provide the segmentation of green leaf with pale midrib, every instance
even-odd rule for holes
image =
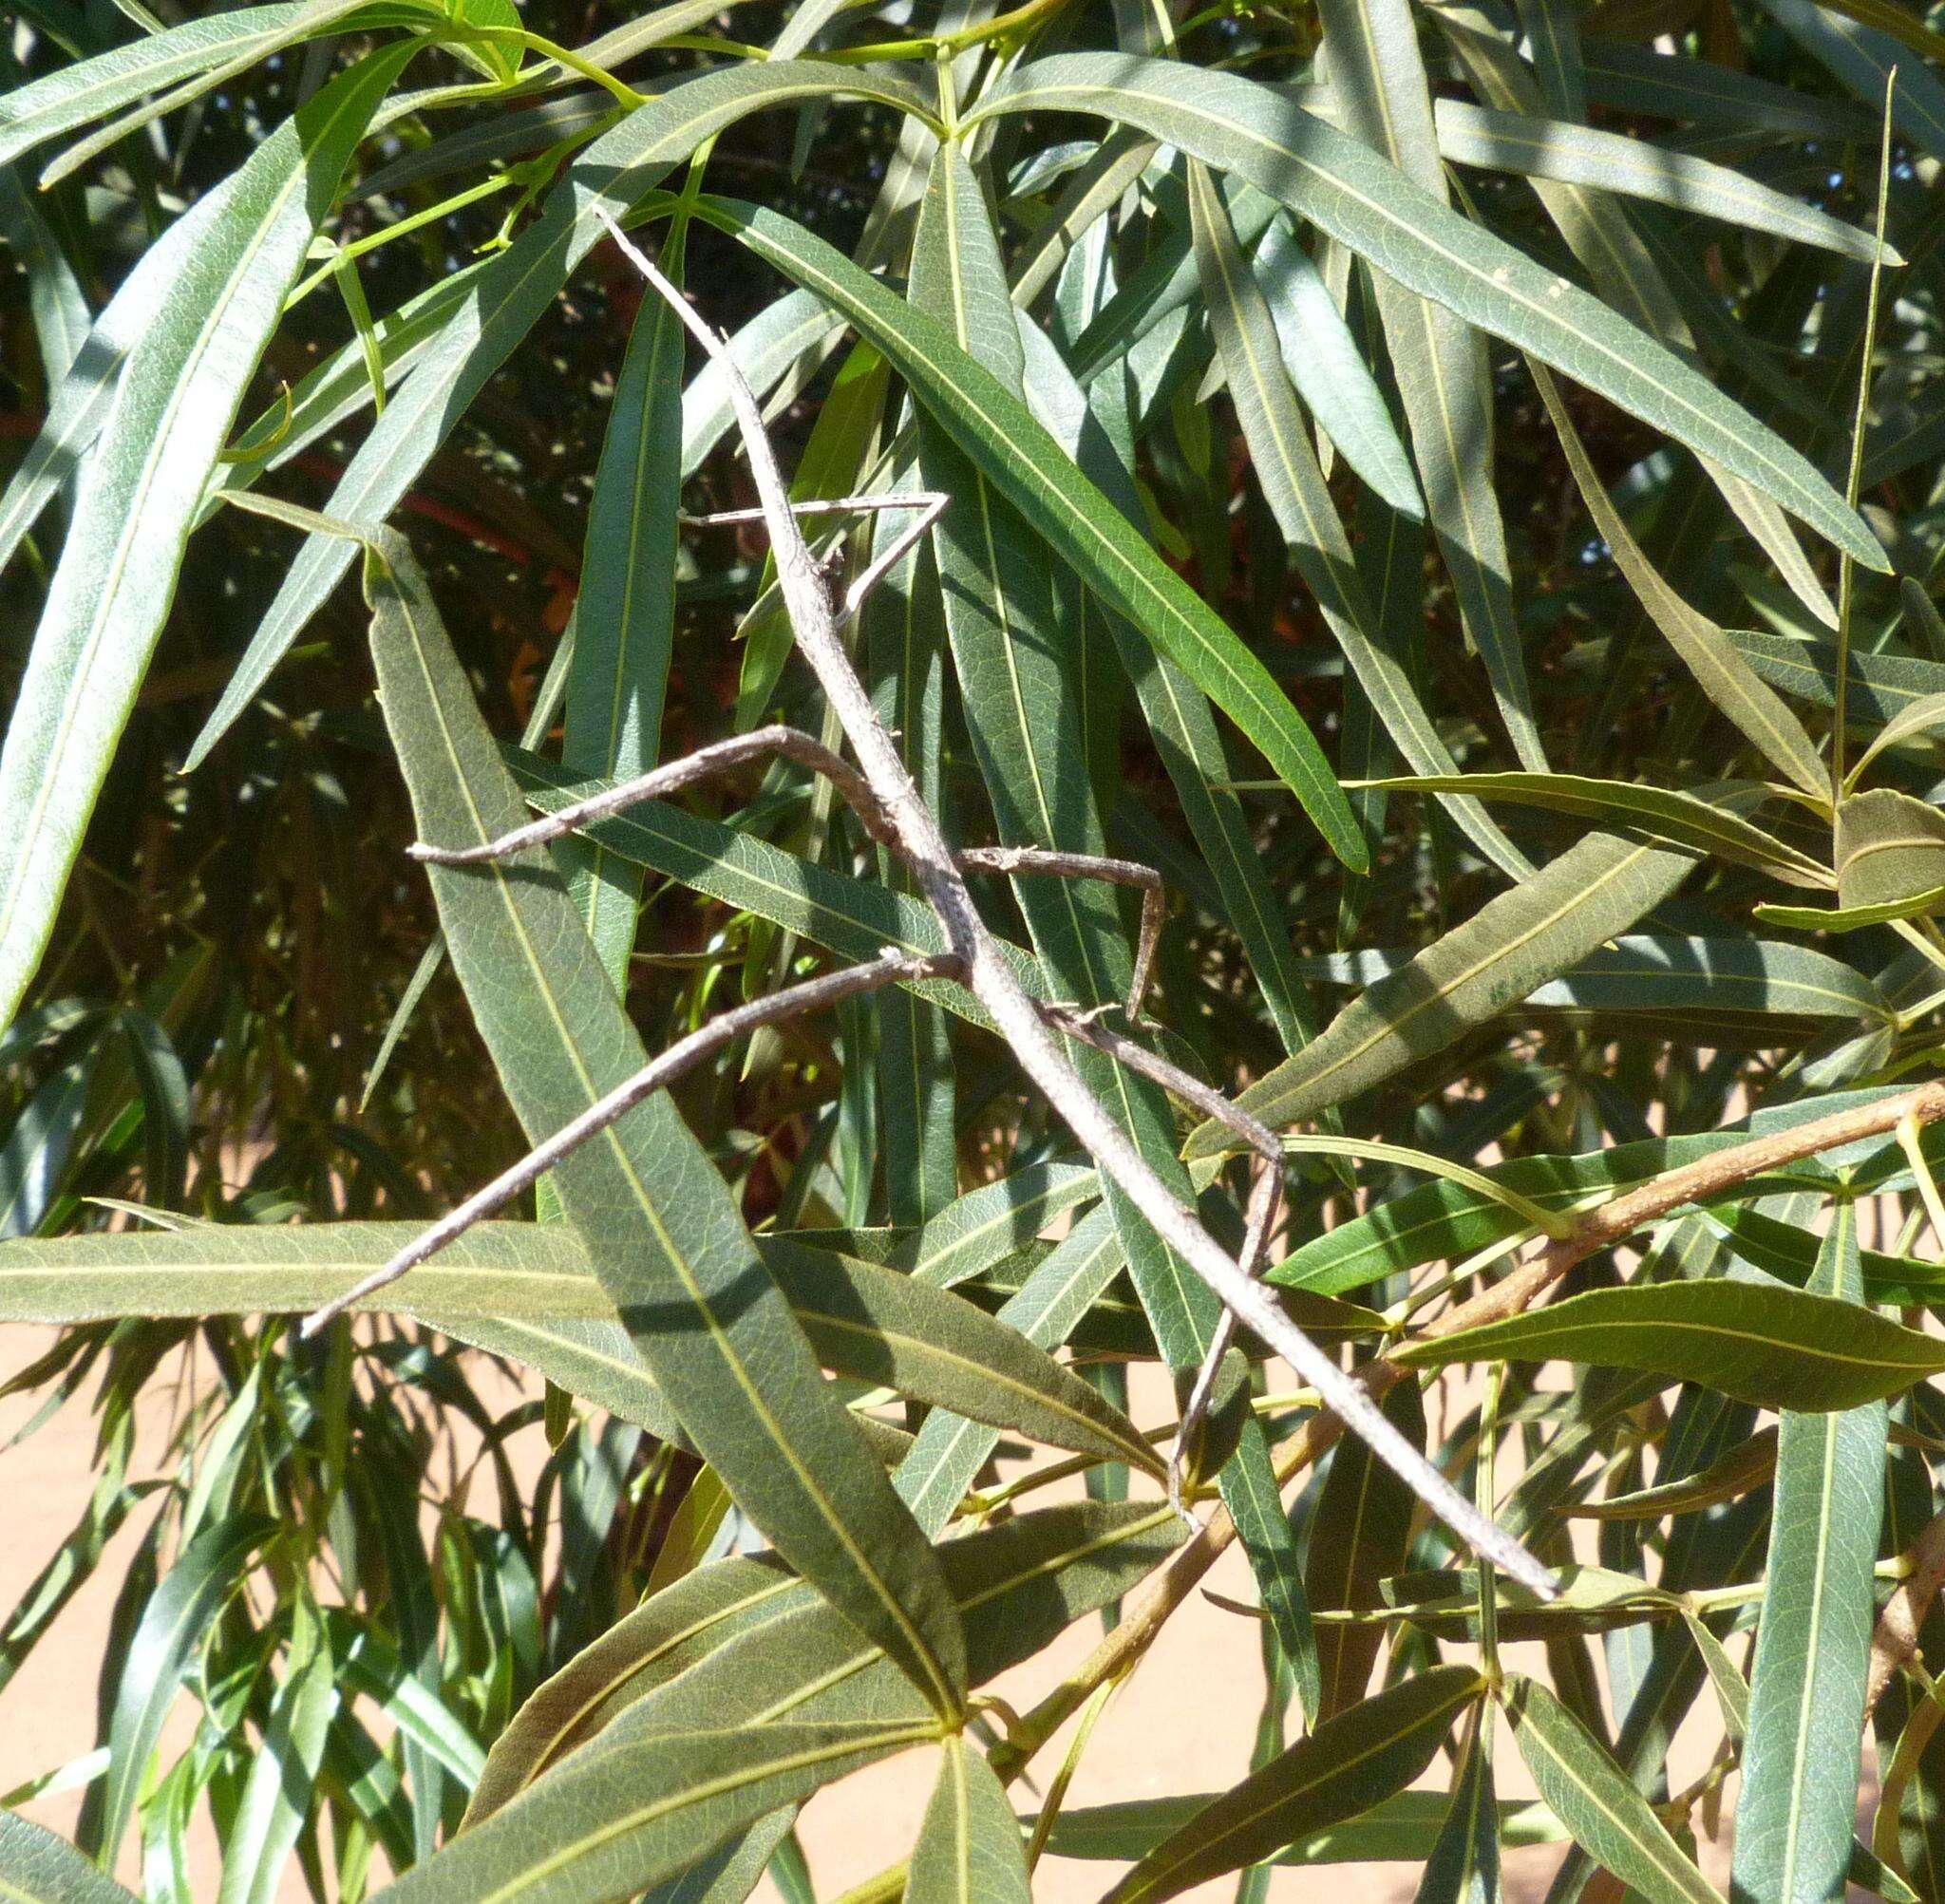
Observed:
[[[1243,257],[1226,210],[1204,167],[1190,163],[1189,197],[1196,249],[1219,353],[1259,483],[1332,633],[1401,754],[1421,773],[1458,775],[1455,763],[1405,673],[1382,641],[1350,547],[1309,441],[1286,375],[1269,310]],[[1524,877],[1532,864],[1472,801],[1446,802],[1456,821],[1510,877]]]
[[[571,1900],[629,1896],[689,1866],[738,1829],[854,1770],[938,1736],[935,1722],[908,1720],[732,1726],[670,1736],[644,1731],[595,1744],[377,1895],[375,1904],[573,1904]]]
[[[133,1895],[55,1834],[9,1811],[0,1811],[0,1895],[10,1904],[137,1904]]]
[[[580,153],[565,179],[547,196],[538,218],[484,271],[474,293],[392,399],[333,488],[324,513],[371,531],[379,527],[411,486],[468,405],[558,294],[575,268],[604,234],[596,211],[623,218],[663,176],[718,130],[755,111],[806,98],[859,94],[896,111],[925,111],[920,97],[878,73],[814,62],[777,62],[707,72],[650,100]],[[185,770],[194,770],[250,702],[349,565],[352,547],[340,537],[312,536],[300,550],[233,676],[185,758]]]
[[[1482,1682],[1472,1668],[1453,1666],[1424,1671],[1319,1725],[1315,1731],[1209,1804],[1139,1863],[1108,1895],[1103,1904],[1147,1904],[1178,1895],[1188,1887],[1270,1857],[1295,1838],[1352,1816],[1402,1789],[1427,1764],[1460,1711],[1482,1691]]]
[[[1367,855],[1361,836],[1314,738],[1260,662],[1078,471],[1017,398],[960,349],[935,319],[915,310],[820,239],[774,211],[707,198],[696,210],[800,284],[823,295],[880,349],[965,455],[1091,590],[1184,669],[1264,753],[1345,864],[1362,868]]]
[[[1167,62],[1072,53],[1040,60],[1001,81],[968,117],[970,121],[1035,110],[1090,112],[1133,124],[1249,181],[1298,211],[1394,278],[1536,355],[1752,483],[1867,566],[1882,570],[1887,560],[1875,537],[1803,459],[1669,352],[1589,296],[1415,189],[1356,141],[1249,80]]]
[[[217,214],[179,254],[170,281],[153,287],[160,312],[132,346],[99,441],[83,465],[68,537],[47,597],[0,755],[0,801],[11,818],[0,843],[0,1024],[11,1018],[45,949],[74,858],[167,613],[202,488],[254,368],[281,314],[283,298],[373,110],[415,48],[410,43],[370,56],[331,84],[255,149]]]
[[[1407,1366],[1432,1367],[1477,1360],[1566,1360],[1585,1365],[1655,1369],[1765,1406],[1815,1410],[1847,1409],[1888,1396],[1945,1368],[1945,1344],[1867,1310],[1784,1285],[1708,1280],[1593,1291],[1505,1321],[1401,1346],[1392,1353]]]
[[[1342,1823],[1298,1838],[1275,1856],[1276,1864],[1352,1863],[1387,1859],[1418,1862],[1429,1856],[1450,1802],[1443,1792],[1407,1790],[1381,1801]],[[1203,1792],[1063,1809],[1047,1844],[1050,1854],[1069,1858],[1126,1860],[1143,1856],[1219,1795]],[[1566,1834],[1541,1800],[1499,1800],[1500,1841],[1507,1847],[1558,1842]]]
[[[1735,812],[1683,790],[1565,774],[1493,772],[1442,776],[1395,776],[1364,783],[1391,790],[1466,794],[1484,801],[1498,799],[1636,828],[1665,845],[1713,853],[1735,863],[1753,865],[1793,884],[1827,888],[1831,880],[1828,870],[1750,823]]]
[[[810,1700],[828,1717],[836,1697],[850,1717],[874,1694],[859,1678],[885,1665],[881,1653],[835,1627],[809,1589],[769,1558],[730,1557],[698,1570],[649,1598],[538,1689],[493,1747],[468,1817],[469,1825],[607,1726],[633,1711],[631,1725],[681,1730],[694,1706],[745,1719],[765,1708],[799,1710]],[[1180,1524],[1150,1504],[1078,1502],[1022,1516],[948,1543],[940,1550],[945,1574],[968,1625],[971,1668],[975,1683],[1031,1654],[1076,1618],[1132,1584],[1180,1539]]]
[[[1283,1063],[1241,1096],[1241,1106],[1274,1127],[1295,1122],[1370,1088],[1413,1061],[1428,1055],[1577,961],[1666,898],[1692,869],[1688,858],[1595,833],[1542,868],[1531,880],[1490,901],[1482,910],[1349,1006],[1304,1051]],[[1211,1121],[1189,1140],[1191,1158],[1237,1147],[1234,1133]]]
[[[1030,1890],[1019,1823],[998,1780],[984,1756],[971,1749],[961,1733],[944,1741],[937,1781],[920,1824],[905,1886],[906,1904],[1030,1904]]]
[[[1652,200],[1801,243],[1815,245],[1868,264],[1876,252],[1875,236],[1723,165],[1647,141],[1532,115],[1483,107],[1444,97],[1435,105],[1441,155],[1455,162],[1526,174]],[[1904,262],[1887,244],[1886,265]]]
[[[1638,1893],[1647,1904],[1723,1904],[1718,1895],[1681,1852],[1650,1805],[1605,1749],[1544,1685],[1516,1673],[1507,1682],[1502,1700],[1520,1753],[1543,1798],[1589,1853]]]
[[[962,1637],[932,1553],[818,1372],[814,1355],[749,1241],[726,1185],[665,1096],[654,1097],[560,1162],[552,1180],[637,1349],[702,1453],[783,1553],[883,1643],[943,1713],[954,1710],[964,1692]],[[510,1100],[534,1140],[550,1134],[643,1065],[646,1056],[568,899],[540,852],[478,868],[429,869],[453,961]],[[451,844],[484,843],[519,821],[520,806],[407,549],[389,535],[368,572],[382,702],[424,838]]]
[[[1807,1415],[1784,1411],[1779,1425],[1770,1538],[1750,1684],[1732,1873],[1738,1896],[1753,1904],[1793,1904],[1841,1894],[1850,1858],[1861,1765],[1860,1736],[1876,1612],[1874,1574],[1883,1499],[1888,1413],[1882,1402],[1846,1411]],[[1810,1280],[1811,1291],[1861,1320],[1863,1283],[1855,1204],[1846,1197],[1837,1202]]]

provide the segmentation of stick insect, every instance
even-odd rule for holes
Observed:
[[[1163,901],[1159,875],[1136,863],[1014,846],[955,853],[919,794],[848,654],[840,635],[872,589],[937,520],[949,499],[932,492],[791,503],[755,399],[722,340],[604,211],[612,237],[723,371],[761,501],[757,511],[734,511],[734,520],[763,520],[770,536],[780,589],[798,648],[833,708],[857,765],[800,730],[777,726],[725,741],[476,847],[455,851],[424,841],[407,850],[422,862],[470,864],[558,838],[600,817],[685,787],[764,754],[780,755],[829,779],[870,835],[906,864],[941,927],[946,949],[925,955],[890,947],[867,964],[820,976],[735,1009],[678,1043],[422,1235],[372,1276],[306,1320],[306,1333],[408,1271],[533,1183],[553,1162],[743,1032],[890,985],[943,976],[964,985],[981,1004],[1025,1072],[1094,1160],[1164,1242],[1209,1285],[1224,1306],[1184,1407],[1169,1466],[1170,1498],[1181,1506],[1183,1465],[1237,1325],[1244,1324],[1278,1353],[1457,1536],[1544,1600],[1558,1593],[1549,1570],[1462,1495],[1380,1412],[1363,1387],[1294,1324],[1256,1278],[1281,1196],[1283,1153],[1275,1134],[1194,1077],[1100,1022],[1102,1013],[1034,999],[1020,983],[977,911],[964,878],[968,870],[1111,879],[1143,891],[1142,925],[1127,1017],[1137,1027]],[[1233,1129],[1257,1159],[1240,1257],[1233,1258],[1161,1179],[1078,1075],[1063,1045],[1068,1037],[1093,1046]],[[897,509],[915,516],[840,599],[803,537],[800,517],[825,512]]]

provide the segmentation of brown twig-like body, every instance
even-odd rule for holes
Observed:
[[[1085,1148],[1165,1244],[1338,1411],[1427,1506],[1473,1546],[1544,1598],[1556,1593],[1550,1571],[1491,1522],[1407,1442],[1331,1358],[1295,1326],[1165,1185],[1080,1078],[1036,1003],[1020,984],[978,914],[937,820],[919,795],[841,642],[840,612],[796,522],[757,405],[725,347],[681,293],[610,219],[615,240],[723,371],[768,522],[779,585],[799,650],[823,692],[895,836],[895,850],[910,868],[961,968],[964,982],[987,1010],[1023,1069]]]
[[[405,1274],[524,1192],[582,1142],[612,1125],[646,1099],[673,1084],[696,1064],[750,1031],[893,985],[957,974],[958,961],[951,954],[920,955],[888,948],[877,960],[827,973],[728,1009],[667,1048],[639,1071],[532,1149],[523,1159],[462,1202],[370,1275],[306,1318],[299,1333],[312,1336],[337,1315]]]

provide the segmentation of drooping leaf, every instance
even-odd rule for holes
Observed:
[[[963,1692],[962,1639],[933,1555],[817,1372],[814,1356],[749,1241],[726,1187],[665,1097],[655,1097],[565,1160],[554,1174],[563,1205],[641,1357],[710,1464],[782,1550],[898,1659],[942,1712],[953,1710]],[[538,859],[431,870],[451,954],[510,1098],[537,1141],[639,1068],[646,1058],[564,894]],[[368,576],[374,602],[373,647],[386,710],[423,838],[444,844],[483,843],[519,822],[521,810],[408,552],[393,537]],[[520,989],[507,987],[508,960],[524,972]]]
[[[1647,1801],[1606,1750],[1545,1686],[1520,1673],[1508,1677],[1503,1702],[1520,1752],[1542,1797],[1586,1851],[1651,1904],[1721,1904],[1720,1897],[1678,1847]]]
[[[132,1817],[154,1752],[187,1669],[207,1640],[216,1615],[236,1588],[247,1562],[275,1531],[275,1523],[261,1517],[238,1514],[211,1525],[177,1558],[143,1609],[128,1648],[108,1728],[109,1765],[96,1829],[87,1845],[104,1864],[112,1861]]]
[[[1264,753],[1346,864],[1363,864],[1363,842],[1313,738],[1261,664],[1126,521],[1074,469],[1015,395],[961,351],[944,327],[889,292],[804,229],[766,210],[711,198],[697,212],[842,312],[888,359],[960,451],[1092,591],[1180,666]]]
[[[16,819],[0,844],[0,1022],[11,1018],[46,947],[68,874],[167,612],[202,487],[313,234],[374,109],[415,48],[410,42],[369,56],[322,91],[253,152],[217,214],[176,257],[173,280],[153,286],[157,313],[129,350],[100,441],[86,461],[62,560],[52,580],[0,755],[0,801]]]
[[[1577,287],[1539,267],[1412,186],[1357,142],[1251,80],[1167,62],[1075,53],[1039,60],[1003,82],[967,117],[970,124],[1000,112],[1086,111],[1140,127],[1276,197],[1400,282],[1541,359],[1751,482],[1870,568],[1882,568],[1885,558],[1875,538],[1799,454],[1712,389],[1701,377]]]
[[[1850,1858],[1860,1775],[1865,1687],[1876,1614],[1873,1576],[1884,1495],[1887,1411],[1880,1401],[1844,1412],[1783,1413],[1778,1435],[1772,1527],[1750,1687],[1742,1791],[1736,1812],[1734,1883],[1753,1904],[1797,1904],[1841,1892]],[[1809,1288],[1834,1304],[1861,1305],[1863,1291],[1855,1206],[1844,1197],[1836,1205]]]

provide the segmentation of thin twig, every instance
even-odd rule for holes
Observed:
[[[960,850],[956,857],[959,867],[1010,874],[1037,874],[1110,882],[1139,889],[1142,895],[1138,944],[1126,1007],[1129,1022],[1139,1022],[1166,909],[1164,885],[1160,871],[1143,863],[1107,857],[1015,846],[993,846]]]
[[[895,843],[891,825],[871,787],[851,764],[806,732],[782,725],[773,725],[706,745],[690,754],[546,815],[492,840],[460,849],[415,841],[406,849],[408,856],[423,862],[461,866],[492,860],[562,838],[592,822],[731,770],[752,759],[777,753],[831,780],[859,816],[868,834],[883,844]]]
[[[896,984],[957,975],[958,960],[951,954],[921,955],[889,948],[875,961],[824,974],[727,1010],[670,1046],[422,1233],[380,1269],[304,1319],[299,1335],[312,1337],[347,1309],[405,1275],[516,1197],[587,1140],[611,1126],[650,1096],[673,1084],[698,1063],[750,1031]]]
[[[841,644],[839,612],[797,524],[757,405],[724,342],[614,220],[602,216],[617,244],[721,368],[769,525],[780,587],[800,651],[817,678],[891,824],[898,851],[940,923],[948,946],[963,962],[964,981],[986,1009],[1028,1077],[1160,1237],[1346,1419],[1440,1519],[1544,1599],[1557,1594],[1551,1573],[1520,1545],[1484,1518],[1374,1406],[1331,1358],[1295,1326],[1176,1197],[1085,1084],[980,918],[935,818],[923,801]]]

